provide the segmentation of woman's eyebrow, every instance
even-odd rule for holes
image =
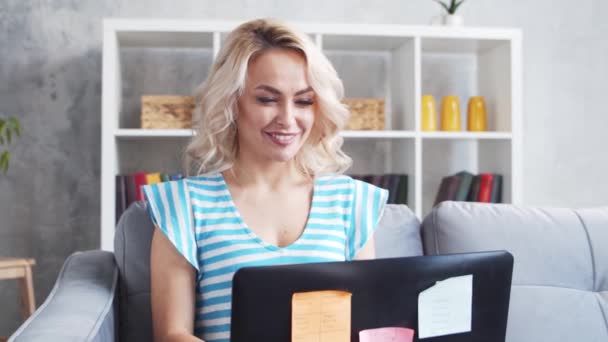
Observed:
[[[267,85],[260,85],[255,88],[256,89],[260,89],[265,90],[274,94],[279,95],[281,94],[281,91],[271,86]],[[309,86],[307,88],[296,92],[295,95],[296,96],[312,91],[313,91],[313,88]]]

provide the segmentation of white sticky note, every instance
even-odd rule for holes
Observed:
[[[437,336],[467,332],[471,331],[472,301],[472,275],[466,275],[447,279],[442,281],[438,281],[435,285],[421,292],[418,298],[418,330],[419,338],[427,338]]]

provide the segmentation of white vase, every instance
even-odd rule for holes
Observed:
[[[462,26],[464,23],[463,17],[459,15],[452,15],[448,14],[443,16],[444,21],[443,21],[445,26]]]

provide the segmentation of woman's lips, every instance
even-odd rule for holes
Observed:
[[[269,138],[272,142],[280,146],[287,146],[294,142],[299,133],[289,133],[269,132],[265,132],[265,133]]]

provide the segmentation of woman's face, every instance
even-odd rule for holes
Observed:
[[[238,100],[238,106],[236,120],[238,132],[239,154],[245,155],[258,161],[289,161],[296,155],[307,139],[314,124],[316,107],[314,93],[308,82],[307,75],[307,67],[305,58],[297,52],[285,49],[271,49],[251,60],[248,67],[246,82],[244,91]]]

